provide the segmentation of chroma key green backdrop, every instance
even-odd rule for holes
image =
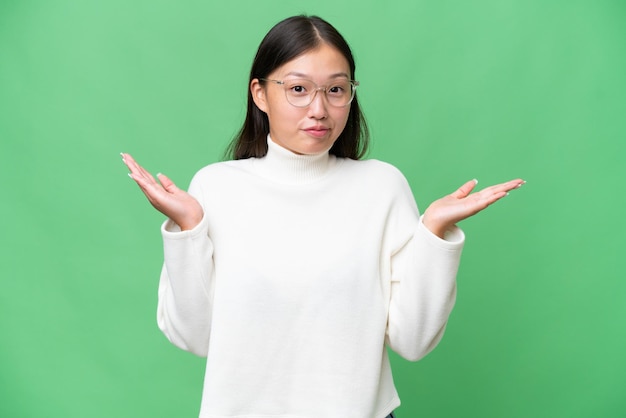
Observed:
[[[159,227],[162,220],[128,177],[118,153],[130,152],[150,170],[167,174],[185,188],[196,169],[218,160],[243,119],[248,70],[261,37],[279,20],[298,13],[318,14],[333,23],[349,41],[356,55],[360,98],[372,129],[373,146],[369,156],[398,165],[408,178],[421,208],[475,176],[483,186],[520,176],[529,183],[480,215],[461,224],[468,237],[460,270],[458,301],[443,341],[433,353],[414,364],[393,356],[395,378],[404,404],[397,411],[400,418],[431,417],[521,418],[536,417],[617,417],[626,414],[626,271],[624,236],[626,125],[626,3],[621,0],[329,1],[239,1],[5,0],[0,3],[0,220],[0,417],[194,417],[198,414],[204,361],[171,346],[155,327],[156,290],[162,255]]]

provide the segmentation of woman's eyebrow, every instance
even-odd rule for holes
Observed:
[[[310,75],[295,71],[292,71],[285,74],[285,78],[287,76],[293,76],[303,78],[307,78],[307,79],[311,78]],[[328,79],[340,78],[341,77],[349,78],[349,75],[343,72],[338,72],[340,73],[336,73],[329,75]]]

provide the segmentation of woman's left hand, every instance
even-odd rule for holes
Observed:
[[[453,193],[435,201],[428,207],[424,213],[423,220],[424,225],[432,232],[441,238],[443,238],[445,231],[462,220],[472,216],[486,208],[500,199],[507,195],[509,191],[516,189],[522,186],[526,182],[520,179],[516,179],[508,182],[488,187],[478,192],[471,194],[478,181],[473,180],[466,183]]]

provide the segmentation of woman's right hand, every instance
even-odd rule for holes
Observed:
[[[135,161],[130,154],[122,153],[121,155],[124,162],[130,171],[129,175],[138,185],[154,208],[155,208],[176,223],[183,230],[190,230],[200,223],[204,213],[202,208],[198,201],[192,196],[186,192],[178,188],[169,178],[162,174],[157,175],[159,182],[146,170]]]

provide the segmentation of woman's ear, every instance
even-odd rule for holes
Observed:
[[[256,78],[251,81],[250,86],[250,91],[254,102],[259,109],[265,113],[267,113],[267,108],[266,91],[264,86],[260,82],[257,78]]]

